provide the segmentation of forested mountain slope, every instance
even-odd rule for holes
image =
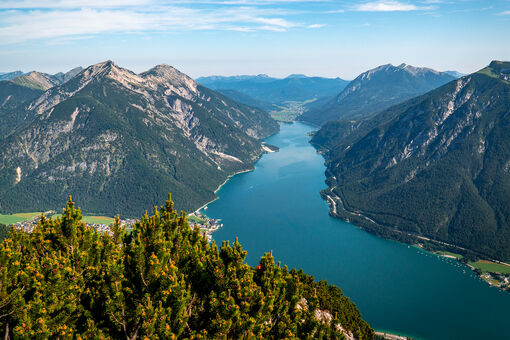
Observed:
[[[487,68],[449,83],[424,95],[388,109],[369,119],[353,122],[340,121],[326,124],[312,139],[312,143],[325,151],[330,196],[336,196],[336,215],[360,221],[366,227],[384,233],[384,229],[425,236],[472,250],[483,255],[503,260],[510,260],[510,62],[493,62]]]
[[[0,211],[44,211],[55,208],[70,193],[87,211],[113,215],[119,213],[127,217],[140,215],[146,207],[154,205],[171,189],[179,209],[192,210],[215,197],[214,190],[230,175],[237,171],[250,169],[263,151],[260,140],[278,131],[278,124],[263,111],[240,104],[202,86],[170,66],[161,65],[141,74],[136,74],[109,61],[88,67],[63,85],[53,87],[27,105],[25,123],[0,143]]]

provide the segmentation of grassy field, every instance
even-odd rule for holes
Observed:
[[[114,222],[114,218],[103,216],[83,216],[83,220],[85,223],[94,224],[104,224],[108,225]]]
[[[36,217],[38,217],[43,213],[41,212],[30,212],[28,213],[20,213],[9,215],[0,214],[0,223],[7,225],[25,221],[30,220],[31,220]]]
[[[199,217],[193,216],[188,216],[188,220],[192,222],[202,224],[206,222],[206,220],[198,218]]]
[[[440,251],[436,253],[439,255],[447,255],[452,256],[458,259],[462,259],[463,257],[462,255],[453,253],[452,252],[444,251]]]
[[[510,266],[508,266],[488,261],[482,260],[475,262],[469,262],[469,265],[479,269],[483,272],[494,272],[506,274],[510,273]]]

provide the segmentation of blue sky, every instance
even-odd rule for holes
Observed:
[[[52,73],[111,59],[121,66],[140,72],[160,63],[167,63],[194,77],[217,74],[225,75],[266,73],[273,76],[282,77],[294,73],[351,79],[366,70],[385,63],[399,64],[403,62],[416,66],[425,66],[440,70],[454,70],[469,73],[486,66],[493,59],[510,60],[510,0],[483,1],[473,0],[380,0],[375,1],[291,0],[167,0],[0,0],[0,71],[37,70]]]

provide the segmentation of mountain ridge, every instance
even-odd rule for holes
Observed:
[[[260,76],[247,76],[221,77],[217,76],[196,78],[198,82],[214,90],[235,90],[256,100],[269,103],[280,107],[289,101],[305,101],[317,98],[332,96],[336,94],[344,88],[348,81],[338,78],[309,77],[302,75],[290,75],[285,78],[272,78],[265,75]]]
[[[352,81],[334,98],[322,106],[316,107],[306,112],[297,119],[322,126],[325,122],[343,119],[355,119],[367,117],[377,112],[416,96],[425,93],[454,79],[451,75],[428,68],[416,67],[404,63],[397,66],[390,64],[382,65],[361,74]]]
[[[383,235],[396,231],[430,238],[468,249],[484,256],[502,260],[510,259],[510,213],[508,209],[510,193],[510,156],[508,127],[510,123],[508,107],[510,100],[510,83],[506,79],[510,74],[510,63],[492,63],[487,68],[449,83],[427,93],[385,110],[370,118],[353,122],[343,121],[326,123],[311,141],[325,153],[329,189],[323,194],[338,198],[334,203],[337,216],[354,220],[369,230]],[[360,221],[360,214],[366,217]]]
[[[172,189],[178,206],[189,212],[215,197],[214,190],[231,174],[252,168],[255,161],[264,152],[260,140],[278,131],[278,124],[263,111],[240,104],[204,87],[168,65],[160,65],[139,74],[117,66],[110,60],[87,67],[64,84],[50,88],[39,97],[26,105],[24,124],[0,142],[0,179],[0,210],[5,211],[32,209],[36,207],[46,210],[62,199],[65,191],[73,196],[89,211],[111,214],[120,213],[127,217],[139,214],[142,206],[150,206]],[[53,192],[54,197],[44,200],[34,194],[42,190]],[[105,200],[113,200],[111,206],[104,206]],[[167,188],[163,189],[157,184],[165,184]]]

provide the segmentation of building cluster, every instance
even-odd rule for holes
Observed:
[[[197,227],[204,233],[208,240],[208,241],[212,241],[212,233],[214,232],[223,226],[223,224],[219,224],[220,220],[214,219],[209,218],[201,213],[196,212],[188,215],[189,220],[188,221],[189,225],[193,228]],[[12,224],[16,229],[21,230],[28,233],[31,233],[40,220],[40,217],[37,217],[31,220]],[[110,224],[86,223],[87,226],[91,227],[100,232],[103,232],[111,234],[112,233]],[[125,226],[128,228],[132,227],[136,223],[136,219],[126,219],[121,221],[121,226]]]
[[[493,273],[487,272],[479,276],[486,281],[492,286],[498,287],[499,288],[503,290],[510,291],[510,274]]]
[[[37,217],[31,220],[20,222],[11,225],[17,229],[21,230],[27,233],[31,233],[40,220],[40,217]],[[111,228],[109,224],[86,223],[87,226],[91,227],[100,232],[105,232],[111,234]],[[129,228],[133,226],[137,221],[134,219],[127,219],[125,220],[120,220],[120,225]]]
[[[198,212],[195,212],[188,215],[188,222],[192,229],[193,228],[198,227],[205,235],[209,242],[212,240],[212,233],[214,232],[223,226],[223,224],[219,224],[220,220],[208,218],[208,217]]]

